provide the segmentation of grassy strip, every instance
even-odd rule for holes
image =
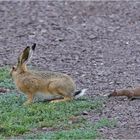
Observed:
[[[85,118],[82,114],[83,111],[97,110],[97,111],[102,109],[103,104],[102,100],[91,100],[87,99],[83,100],[77,100],[69,102],[64,103],[58,103],[54,104],[46,102],[36,102],[33,104],[29,106],[24,106],[22,105],[25,100],[25,96],[21,94],[17,94],[15,91],[11,91],[7,94],[1,94],[0,97],[0,139],[12,137],[14,137],[14,139],[19,138],[32,139],[88,139],[99,138],[100,136],[98,132],[98,129],[104,127],[104,126],[109,127],[113,125],[114,124],[107,119],[103,118],[98,122],[94,124],[89,124]],[[1,68],[0,71],[0,87],[8,88],[10,89],[14,89],[14,85],[9,75],[9,69],[7,68]],[[43,129],[45,128],[46,130]]]
[[[10,76],[9,68],[5,67],[7,68],[0,68],[0,87],[2,87],[10,89],[14,89],[15,87]]]

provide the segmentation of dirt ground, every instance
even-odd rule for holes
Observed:
[[[4,2],[0,2],[0,66],[3,66],[15,64],[17,59],[18,55],[24,47],[33,43],[37,43],[37,50],[30,65],[39,69],[58,71],[66,73],[73,77],[77,84],[77,89],[88,88],[88,96],[97,97],[109,94],[114,89],[136,86],[138,86],[140,82],[140,7],[140,3],[135,1],[117,2],[90,1],[82,2],[78,1],[64,2],[65,1],[57,2],[34,2],[36,1],[28,2],[29,1],[21,2]],[[125,139],[131,138],[136,139],[140,138],[140,113],[139,109],[140,105],[140,100],[129,101],[124,97],[120,98],[113,98],[107,99],[103,111],[99,113],[91,112],[88,117],[93,122],[102,117],[112,118],[117,120],[117,124],[115,128],[104,128],[100,130],[104,137],[112,139],[114,138]]]

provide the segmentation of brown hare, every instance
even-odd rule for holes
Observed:
[[[28,70],[26,63],[30,61],[29,60],[31,57],[35,49],[36,45],[34,43],[32,47],[26,47],[18,58],[18,62],[16,66],[15,66],[11,69],[10,73],[14,81],[17,88],[21,91],[27,95],[28,99],[24,104],[24,105],[32,103],[33,99],[36,94],[40,93],[46,96],[52,96],[54,100],[50,101],[53,102],[68,101],[79,97],[84,95],[86,90],[86,89],[81,90],[79,91],[75,91],[76,87],[76,86],[72,78],[65,74],[55,72],[43,71],[38,71]]]

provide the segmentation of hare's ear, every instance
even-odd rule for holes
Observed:
[[[35,42],[30,48],[29,56],[28,59],[27,63],[29,63],[32,57],[36,47],[36,46]]]
[[[29,59],[30,49],[29,45],[28,47],[26,47],[18,58],[18,65],[22,65],[23,63],[27,63]]]
[[[27,46],[23,51],[21,55],[19,56],[18,61],[18,66],[23,65],[21,64],[26,63],[27,64],[30,60],[32,56],[36,46],[35,42],[32,46],[32,47]]]

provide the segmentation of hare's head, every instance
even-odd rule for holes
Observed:
[[[112,93],[107,96],[110,97],[118,95],[117,94],[116,88]]]
[[[31,47],[27,46],[19,56],[18,58],[18,62],[17,62],[16,66],[13,66],[10,72],[10,74],[11,76],[22,73],[27,71],[27,69],[26,65],[29,61],[32,56],[34,49],[35,51],[36,44],[32,44],[34,45]]]

